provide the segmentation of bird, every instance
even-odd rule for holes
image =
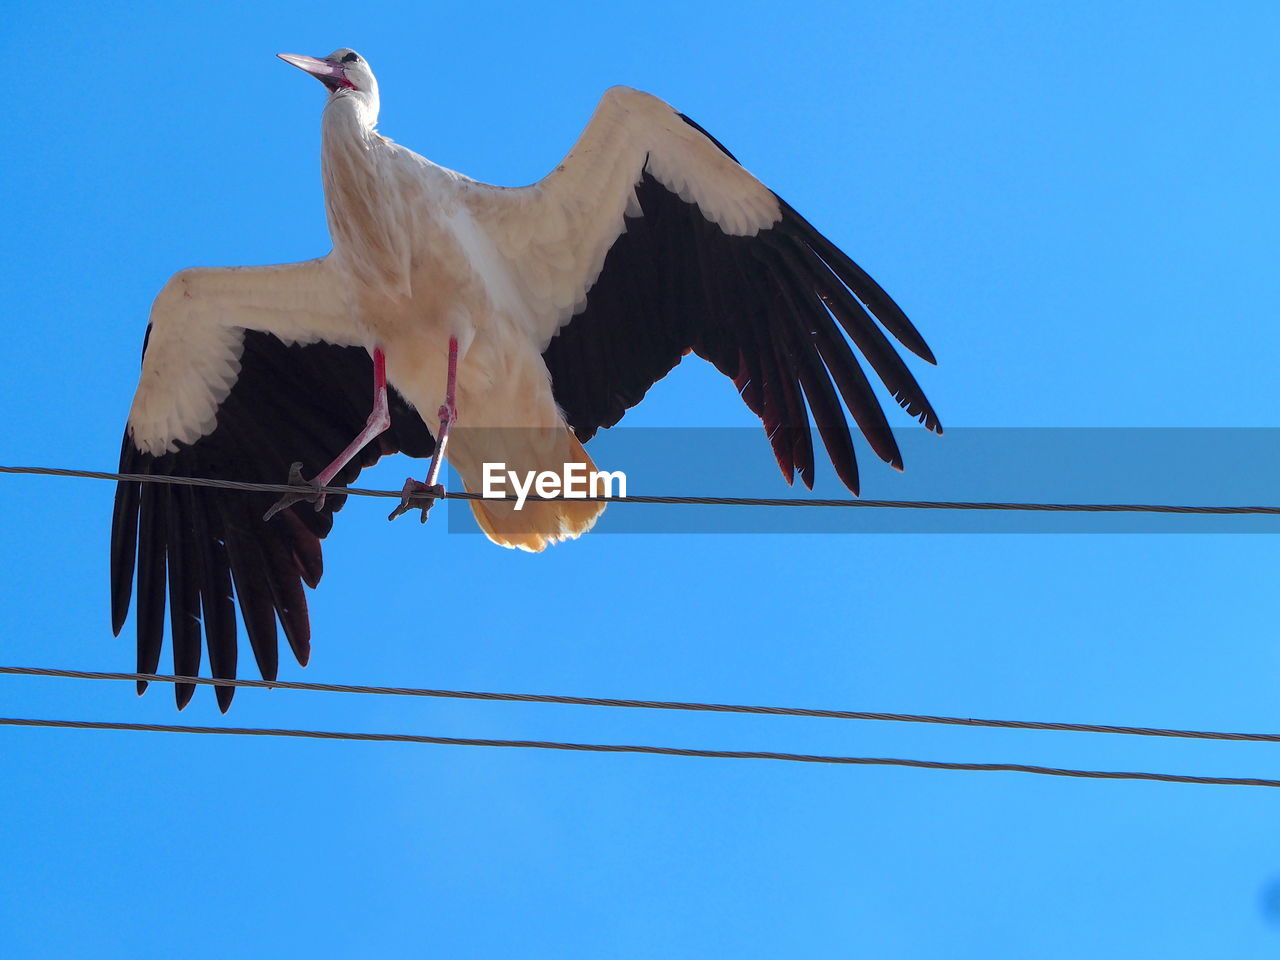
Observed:
[[[759,417],[785,481],[814,484],[815,454],[810,415],[839,479],[856,497],[860,481],[845,408],[878,457],[901,470],[901,453],[859,355],[905,412],[938,434],[939,418],[890,338],[932,365],[936,358],[902,309],[867,272],[751,173],[701,126],[657,97],[625,86],[608,88],[572,150],[545,178],[520,188],[492,186],[438,165],[378,133],[379,86],[366,59],[344,47],[324,58],[279,53],[280,59],[318,79],[328,91],[321,118],[321,168],[331,251],[318,259],[280,265],[181,269],[155,296],[144,339],[141,372],[124,431],[112,523],[110,577],[113,631],[119,636],[130,609],[136,579],[137,672],[157,673],[168,607],[174,674],[198,677],[204,641],[213,678],[234,679],[237,673],[237,605],[258,670],[270,682],[279,674],[277,622],[300,665],[310,659],[311,631],[304,586],[315,588],[323,573],[321,544],[345,498],[317,488],[351,485],[361,470],[393,452],[432,460],[424,481],[409,479],[393,516],[429,505],[443,493],[437,474],[444,455],[470,492],[479,488],[483,464],[497,461],[514,470],[596,470],[583,444],[615,423],[690,352],[731,379],[747,407]],[[555,502],[470,501],[479,527],[497,544],[534,552],[589,531],[606,504],[562,499]],[[268,494],[139,480],[138,476],[289,483],[300,489],[272,504]],[[176,683],[177,706],[186,707],[195,686]],[[235,688],[218,686],[218,705],[225,713]]]

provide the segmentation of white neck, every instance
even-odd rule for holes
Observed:
[[[331,96],[322,117],[322,175],[330,233],[337,259],[362,283],[397,289],[407,286],[408,238],[402,220],[402,205],[397,202],[397,184],[394,165],[388,165],[387,157],[396,148],[375,132],[378,102],[376,93],[345,90]]]
[[[367,137],[372,134],[376,126],[380,104],[377,90],[369,92],[352,90],[341,90],[329,97],[322,114],[322,135],[327,139],[332,136]]]

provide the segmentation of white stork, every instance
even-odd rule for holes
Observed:
[[[437,165],[378,134],[379,91],[366,60],[345,47],[322,59],[281,54],[329,88],[322,118],[322,173],[332,251],[319,259],[278,266],[186,269],[173,276],[153,301],[138,386],[123,439],[120,472],[273,482],[310,477],[314,485],[349,484],[383,454],[434,455],[426,485],[408,480],[400,513],[434,494],[440,455],[455,417],[468,429],[454,435],[447,456],[468,489],[477,490],[486,460],[528,472],[592,464],[581,443],[615,423],[691,350],[733,379],[748,407],[761,418],[784,477],[812,485],[814,463],[810,412],[841,481],[856,495],[859,480],[844,405],[879,456],[900,469],[900,450],[846,334],[901,406],[931,430],[942,430],[923,392],[883,331],[932,364],[933,354],[903,312],[870,276],[743,167],[699,126],[654,96],[621,86],[607,90],[576,146],[548,177],[523,189],[489,186]],[[237,649],[234,593],[262,677],[277,677],[277,618],[299,663],[308,662],[310,629],[302,583],[315,588],[322,570],[320,545],[343,498],[286,498],[265,513],[270,496],[126,480],[118,485],[112,524],[112,622],[117,635],[128,613],[136,565],[138,672],[157,672],[169,599],[174,673],[194,677],[200,668],[202,626],[214,677],[235,678]],[[535,551],[588,530],[605,507],[583,502],[507,504],[471,502],[480,527],[497,544]],[[227,710],[234,689],[220,686],[217,700]],[[194,688],[180,684],[177,704],[185,707]]]

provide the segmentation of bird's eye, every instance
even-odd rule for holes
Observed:
[[[353,62],[358,62],[360,58],[356,53],[353,52],[346,55],[342,58],[342,62],[346,63]]]

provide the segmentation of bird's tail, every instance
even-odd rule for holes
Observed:
[[[538,553],[551,544],[574,538],[590,530],[607,505],[602,502],[569,500],[545,501],[527,500],[517,509],[516,503],[472,500],[470,504],[480,528],[493,542],[506,547]],[[595,464],[572,431],[558,431],[550,451],[540,450],[533,461],[537,465],[533,470],[515,471],[524,476],[540,471],[554,472],[561,477],[580,476],[590,477],[596,473]],[[468,491],[475,492],[481,485],[471,470],[462,475]],[[514,492],[508,484],[507,493]],[[525,465],[509,464],[513,468]]]

